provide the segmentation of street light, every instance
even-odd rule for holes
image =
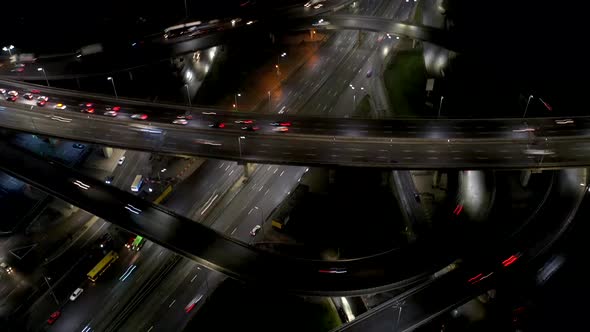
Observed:
[[[246,138],[245,136],[239,136],[238,139],[238,143],[239,153],[240,159],[242,156],[241,141],[242,140]]]
[[[44,69],[45,68],[40,67],[36,70],[41,71],[42,71],[46,80],[46,83],[48,87],[50,86],[46,73]]]
[[[353,91],[353,112],[356,108],[356,92],[354,92],[355,88],[352,84],[349,84],[350,87]],[[362,87],[361,89],[363,89]]]
[[[7,51],[8,51],[10,56],[12,56],[12,54],[11,50],[15,48],[14,47],[13,45],[9,45],[7,48],[6,46],[1,49],[6,52]]]
[[[277,55],[277,65],[275,66],[277,70],[277,76],[280,75],[280,59],[285,57],[287,55],[286,52],[281,53],[283,54]]]
[[[526,106],[523,114],[523,119],[526,115],[526,113],[528,109],[529,105],[530,102],[532,98],[534,98],[532,94],[530,95],[529,96],[527,100]]]
[[[440,117],[442,105],[443,104],[444,96],[441,96],[439,104],[438,115],[438,117]]]
[[[241,97],[241,93],[236,93],[234,96],[234,101],[235,101],[234,105],[233,105],[236,111],[238,110],[238,97]]]
[[[189,89],[188,84],[184,84],[184,86],[186,89],[187,94],[187,98],[189,106],[190,107],[192,107],[191,103],[191,99]]]
[[[118,97],[114,81],[113,77],[109,77],[111,76],[107,77],[107,80],[111,81],[113,88],[116,100],[117,98],[118,100]]]

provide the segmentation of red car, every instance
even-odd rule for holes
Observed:
[[[54,311],[47,320],[47,322],[50,326],[51,325],[61,316],[61,312],[59,311]]]
[[[95,111],[95,109],[91,107],[87,108],[85,108],[80,111],[83,113],[88,113],[93,114]]]
[[[270,124],[273,126],[282,127],[290,127],[292,123],[290,122],[274,122]]]
[[[133,119],[140,120],[145,120],[149,117],[148,116],[147,114],[134,114],[130,117]]]

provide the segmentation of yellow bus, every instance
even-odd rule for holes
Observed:
[[[109,268],[111,264],[119,258],[118,254],[113,251],[110,251],[91,271],[87,274],[88,278],[93,282],[97,282],[96,281],[100,275],[101,275]]]

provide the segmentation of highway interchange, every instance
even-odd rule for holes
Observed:
[[[148,151],[161,151],[173,154],[194,155],[224,159],[282,164],[305,165],[311,164],[328,165],[378,166],[397,168],[535,168],[584,165],[588,163],[585,118],[577,118],[573,124],[559,125],[554,119],[446,120],[408,120],[385,122],[358,120],[321,121],[317,118],[290,116],[294,114],[325,115],[332,112],[339,115],[349,112],[337,106],[339,94],[352,82],[351,77],[362,77],[366,71],[365,61],[378,47],[368,50],[357,50],[344,46],[338,51],[344,66],[337,59],[332,66],[317,65],[305,74],[297,74],[283,84],[286,90],[291,82],[293,94],[286,95],[273,109],[278,113],[286,105],[287,114],[268,116],[254,114],[247,116],[260,124],[261,130],[254,133],[241,131],[234,122],[245,117],[220,110],[177,107],[144,106],[125,101],[106,98],[74,98],[54,90],[41,91],[50,97],[50,103],[43,108],[36,107],[26,110],[8,102],[1,102],[0,117],[5,127],[82,141]],[[258,213],[251,210],[256,206],[267,212],[278,204],[305,170],[301,167],[263,165],[233,201],[225,202],[230,209],[216,219],[202,217],[203,223],[222,233],[229,234],[243,241],[251,240],[248,233],[252,226],[258,223]],[[99,314],[94,316],[82,309],[83,297],[73,316],[80,320],[63,320],[63,326],[81,328],[87,325],[95,327],[121,316],[118,310],[108,311],[99,308],[114,307],[131,299],[141,285],[134,282],[164,265],[152,262],[173,260],[173,253],[150,242],[135,257],[124,255],[109,273],[117,276],[85,294]],[[212,284],[222,277],[212,272],[201,272],[194,262],[183,258],[171,268],[171,276],[144,300],[147,305],[129,316],[125,329],[131,330],[140,323],[144,329],[164,330],[159,321],[181,327],[188,319],[183,306],[197,294],[209,292],[205,280]],[[237,180],[243,169],[231,161],[210,160],[197,182],[213,178],[218,180],[199,184],[181,195],[186,202],[169,200],[167,207],[180,214],[199,221],[206,203],[214,197],[216,184],[228,187]],[[116,118],[79,113],[81,103],[93,102],[98,110],[118,104],[123,109]],[[332,59],[338,42],[348,44],[357,37],[356,32],[338,32],[326,43],[332,48],[322,60]],[[310,87],[312,92],[301,94],[303,82],[317,81],[317,76],[329,77],[334,82]],[[273,133],[270,123],[279,120],[293,122],[288,133]],[[135,171],[130,169],[125,176],[115,176],[116,186],[126,191]],[[190,110],[193,118],[186,127],[171,125],[170,121]],[[125,283],[117,279],[134,259],[138,268]],[[2,82],[3,87],[13,87],[24,93],[34,87],[10,82]],[[132,114],[144,112],[150,116],[147,124],[127,118]],[[64,112],[50,109],[54,101],[65,102],[69,106]],[[226,131],[208,126],[220,119],[229,125]],[[127,160],[139,164],[134,154],[145,159],[145,153],[129,151]],[[546,155],[524,154],[526,150],[550,151]],[[97,300],[110,290],[115,295],[102,302]],[[384,11],[390,15],[397,9],[391,6]],[[155,319],[142,322],[142,317],[151,316]],[[406,7],[399,15],[408,15]],[[369,41],[376,40],[377,36],[370,36]],[[357,136],[350,141],[345,136]],[[216,112],[214,116],[202,112]],[[144,207],[143,203],[137,203],[136,207]],[[325,102],[321,105],[314,98]],[[103,195],[98,191],[92,195]]]

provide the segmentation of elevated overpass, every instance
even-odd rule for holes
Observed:
[[[534,257],[548,248],[558,236],[567,229],[587,190],[585,172],[561,171],[558,183],[554,185],[543,213],[537,213],[535,217],[521,225],[501,241],[494,239],[476,239],[448,242],[449,237],[440,234],[425,241],[420,239],[413,245],[362,258],[334,261],[312,260],[283,256],[261,250],[216,232],[202,225],[159,206],[54,162],[50,162],[14,147],[5,142],[0,142],[0,170],[136,234],[142,235],[150,240],[233,278],[254,284],[301,294],[331,296],[343,296],[367,294],[408,286],[428,280],[433,273],[461,256],[474,271],[486,272],[495,271],[502,261],[513,254],[523,261]],[[322,271],[339,271],[339,273],[326,273]]]
[[[9,81],[0,81],[0,88],[15,89],[21,92],[39,89],[51,99],[45,107],[39,107],[33,102],[21,98],[16,102],[0,101],[0,127],[54,137],[129,149],[233,160],[242,162],[300,165],[370,167],[404,169],[534,169],[590,166],[590,117],[578,117],[565,122],[555,118],[459,119],[393,119],[387,120],[320,118],[300,116],[242,113],[202,107],[188,107],[112,98]],[[284,133],[274,132],[271,123],[277,121],[292,122],[289,132]],[[177,116],[190,112],[194,117],[187,126],[170,124]],[[240,130],[243,125],[234,122],[251,118],[261,130],[255,131]],[[113,118],[102,115],[108,105],[119,105],[122,109],[118,116]],[[95,104],[96,114],[80,113],[81,105],[90,101]],[[145,113],[149,118],[144,121],[130,119],[133,113]],[[57,102],[67,104],[66,110],[53,109]],[[225,122],[225,128],[210,128],[211,124]]]

